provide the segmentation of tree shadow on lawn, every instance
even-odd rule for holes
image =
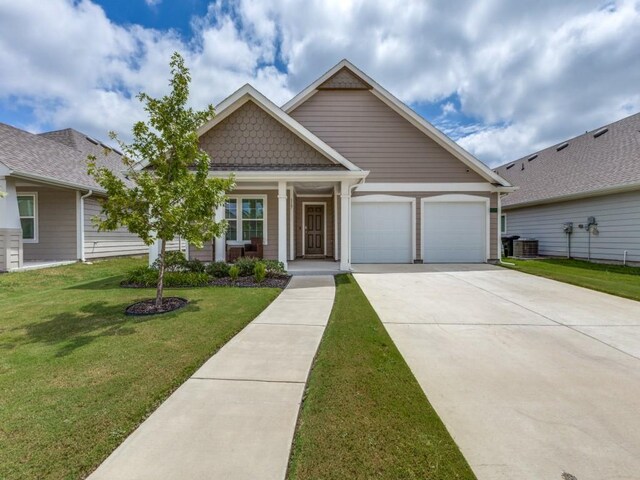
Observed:
[[[197,305],[198,301],[190,301],[186,307],[176,311],[158,315],[136,316],[128,316],[123,313],[129,303],[115,304],[99,301],[84,305],[77,312],[65,312],[45,317],[41,320],[24,325],[13,330],[25,332],[23,337],[13,344],[1,345],[5,348],[12,348],[19,344],[39,343],[52,346],[59,346],[55,356],[63,357],[72,353],[77,349],[87,345],[101,337],[132,335],[137,331],[134,326],[151,321],[170,321],[176,316],[184,313],[201,311]]]

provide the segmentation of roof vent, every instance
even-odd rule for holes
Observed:
[[[506,170],[507,170],[513,167],[515,164],[511,164],[507,166],[506,165]]]
[[[86,140],[87,140],[92,143],[96,145],[100,144],[99,143],[99,142],[87,136],[86,138],[85,136]]]
[[[534,154],[529,157],[528,156],[528,160],[529,162],[537,158],[538,156],[538,154]]]
[[[595,132],[593,135],[594,138],[597,138],[603,135],[608,132],[608,128],[605,127]]]
[[[525,170],[525,166],[524,161],[521,165],[521,169],[522,171]]]
[[[568,147],[568,142],[566,142],[560,145],[555,149],[558,151],[560,151]]]

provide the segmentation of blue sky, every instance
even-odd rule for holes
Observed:
[[[104,140],[111,129],[126,138],[133,122],[145,115],[134,95],[141,90],[157,96],[167,91],[168,60],[173,51],[181,51],[193,73],[192,104],[198,107],[218,102],[244,84],[249,82],[278,104],[282,104],[342,58],[347,58],[486,163],[495,166],[640,110],[640,0],[542,0],[524,3],[507,0],[434,0],[427,2],[419,0],[154,0],[0,0],[0,120],[34,132],[72,127]]]

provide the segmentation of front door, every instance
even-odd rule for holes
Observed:
[[[324,255],[324,205],[305,205],[305,255]]]

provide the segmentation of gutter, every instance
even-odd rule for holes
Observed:
[[[85,190],[90,189],[92,192],[97,193],[106,194],[106,191],[102,189],[65,181],[59,180],[44,176],[36,174],[19,172],[12,171],[10,174],[12,177],[25,180],[29,180],[36,181],[49,184],[66,188],[70,188],[78,190]]]

